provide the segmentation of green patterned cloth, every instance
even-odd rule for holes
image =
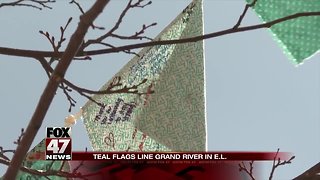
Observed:
[[[287,56],[296,64],[300,64],[307,58],[311,56],[317,52],[320,48],[320,16],[312,16],[308,17],[303,17],[296,19],[280,23],[270,28],[276,40],[280,45]],[[290,15],[297,13],[304,12],[320,12],[320,0],[258,0],[254,8],[255,11],[264,22],[267,22]],[[249,3],[254,0],[245,0]]]
[[[105,89],[113,82],[119,82],[128,87],[147,81],[138,87],[139,92],[149,92],[154,89],[154,93],[145,95],[127,94],[97,95],[93,97],[97,102],[101,102],[105,105],[101,107],[90,101],[82,108],[84,121],[92,146],[95,151],[202,151],[206,150],[206,134],[204,72],[203,41],[198,41],[200,42],[175,45],[154,46],[145,48],[124,67],[108,82],[101,89]],[[167,40],[184,38],[203,34],[203,25],[202,0],[194,0],[176,19],[155,38],[157,40]]]
[[[45,160],[45,139],[44,139],[28,153],[24,161],[23,162],[23,166],[27,167],[28,168],[40,171],[43,170],[43,171],[52,170],[60,170],[61,167],[63,165],[62,172],[63,171],[68,173],[70,169],[68,162],[65,162],[64,165],[62,164],[62,161],[58,161],[52,162],[54,161]],[[48,178],[42,176],[40,176],[34,175],[20,171],[19,172],[16,178],[16,179],[23,180],[48,180],[46,179],[57,180],[66,179],[66,178],[55,176],[48,176]]]

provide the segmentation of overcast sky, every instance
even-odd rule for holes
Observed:
[[[286,179],[293,178],[320,161],[320,94],[320,66],[319,55],[314,56],[298,67],[294,66],[283,53],[267,29],[247,32],[224,36],[205,41],[207,109],[208,133],[208,146],[210,151],[276,151],[278,147],[282,151],[292,152],[296,157],[292,164],[280,168],[276,171],[275,179]],[[46,73],[34,59],[4,56],[0,55],[0,78],[1,85],[0,92],[1,132],[0,145],[8,149],[16,147],[13,143],[19,135],[20,129],[26,127],[47,81]],[[59,26],[64,25],[70,16],[76,17],[72,22],[67,35],[71,34],[74,30],[78,21],[79,10],[74,6],[68,4],[68,0],[55,3],[52,10],[40,11],[28,8],[1,8],[0,13],[1,30],[0,37],[0,46],[30,49],[51,50],[50,45],[43,36],[38,33],[39,30],[48,31],[59,37]],[[132,57],[126,54],[113,54],[109,55],[94,56],[91,62],[72,62],[66,77],[73,82],[84,87],[98,89],[118,71]],[[190,0],[154,0],[152,5],[143,9],[135,9],[128,14],[119,32],[126,34],[130,34],[138,30],[142,24],[159,23],[146,34],[153,38],[189,4]],[[237,20],[244,7],[244,0],[204,0],[205,32],[207,33],[232,27]],[[68,103],[64,95],[59,91],[56,96],[41,128],[34,142],[33,146],[45,137],[45,126],[63,126],[64,117],[68,115]],[[95,24],[110,27],[124,6],[124,1],[113,0]],[[83,150],[90,145],[83,124],[78,121],[73,130],[73,150]],[[244,21],[246,25],[260,23],[259,19],[250,9]],[[85,103],[86,99],[74,94],[78,104],[72,113],[76,113]],[[263,171],[270,172],[271,162],[263,162]],[[93,37],[103,33],[99,30],[90,31],[87,37]],[[95,1],[79,1],[87,8]],[[5,166],[0,165],[0,175],[5,171]]]

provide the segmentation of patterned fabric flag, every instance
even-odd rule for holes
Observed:
[[[296,19],[280,23],[271,27],[271,31],[273,35],[277,41],[283,49],[286,55],[296,64],[300,64],[307,58],[311,56],[317,52],[320,48],[320,35],[319,31],[320,27],[320,16],[311,16],[307,17],[303,17]],[[300,0],[257,0],[257,1],[254,7],[255,12],[257,13],[264,22],[267,22],[297,13],[304,12],[320,12],[320,0],[310,0],[306,1]],[[249,3],[253,2],[253,0],[245,0]]]
[[[92,98],[103,104],[102,107],[90,101],[83,108],[83,118],[92,146],[95,151],[202,151],[206,150],[206,130],[205,107],[204,68],[203,41],[198,42],[174,45],[166,45],[149,47],[145,48],[114,76],[114,78],[104,85],[101,90],[106,89],[110,84],[120,82],[122,83],[122,88],[126,86],[129,87],[142,83],[137,90],[140,92],[147,92],[143,95],[123,93],[124,94],[96,95]],[[203,34],[203,25],[202,0],[194,0],[176,19],[155,38],[157,40],[170,40],[196,36]],[[153,91],[155,93],[147,93]]]
[[[28,168],[40,171],[54,170],[59,171],[60,169],[65,172],[69,172],[70,168],[68,162],[63,163],[63,161],[54,161],[44,160],[45,158],[45,151],[46,147],[45,143],[45,139],[43,139],[40,143],[33,148],[27,155],[22,165]],[[16,178],[16,179],[25,180],[30,180],[34,179],[41,180],[47,180],[48,178],[54,180],[56,180],[67,179],[62,177],[56,176],[49,176],[47,177],[34,175],[21,171],[20,170]],[[64,166],[61,168],[62,164]]]

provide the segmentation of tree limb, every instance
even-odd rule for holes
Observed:
[[[250,7],[254,7],[257,1],[258,0],[253,0],[250,4],[246,4],[245,8],[244,8],[243,12],[240,16],[237,22],[234,26],[233,29],[234,29],[238,28],[241,24],[247,12]]]
[[[45,8],[52,9],[51,7],[46,4],[51,3],[57,2],[54,0],[17,0],[13,2],[3,3],[0,4],[0,8],[7,6],[20,6],[29,7],[37,9],[42,10],[42,8]]]
[[[320,16],[320,12],[301,12],[281,18],[268,22],[260,24],[248,26],[233,28],[233,27],[228,29],[207,34],[188,38],[171,40],[157,40],[149,42],[139,43],[109,48],[95,50],[83,51],[79,52],[75,55],[76,57],[89,56],[105,54],[110,53],[115,53],[123,51],[146,47],[158,45],[180,44],[184,43],[201,41],[202,40],[213,38],[236,33],[249,31],[266,28],[269,28],[277,24],[302,17],[315,16]],[[34,58],[35,57],[49,57],[60,58],[65,52],[41,51],[31,50],[0,47],[0,54],[5,55],[13,56],[28,57]]]
[[[106,94],[124,93],[131,94],[135,94],[140,95],[151,94],[155,91],[151,89],[146,92],[139,92],[138,89],[139,86],[147,82],[147,79],[145,79],[141,82],[138,84],[134,85],[127,87],[129,86],[120,87],[124,85],[121,82],[121,78],[117,76],[114,80],[114,82],[109,85],[106,89],[95,91],[97,90],[92,90],[81,87],[78,86],[69,81],[65,78],[62,78],[59,88],[63,90],[64,94],[66,95],[69,102],[70,103],[69,112],[71,112],[71,108],[75,105],[76,101],[69,95],[69,92],[71,92],[71,90],[75,90],[77,92],[82,96],[86,97],[89,100],[99,105],[101,105],[102,104],[96,101],[88,95],[86,94],[101,94],[99,95]],[[50,77],[53,72],[53,69],[45,59],[46,58],[39,57],[37,58],[36,58],[40,63],[48,76]],[[70,87],[71,89],[68,88]]]
[[[56,91],[70,64],[73,58],[77,53],[78,50],[89,27],[92,23],[103,10],[110,0],[97,0],[93,6],[84,14],[80,17],[80,21],[76,30],[72,36],[68,45],[60,60],[51,76],[49,81],[39,101],[35,111],[27,127],[24,135],[16,150],[16,152],[12,159],[8,168],[4,176],[4,180],[15,179],[15,178],[24,158],[28,151],[38,131],[42,124],[43,120],[52,101]]]
[[[291,164],[293,159],[296,157],[294,156],[293,156],[288,160],[281,161],[280,158],[277,158],[279,151],[279,149],[278,149],[274,158],[272,168],[270,173],[269,180],[272,180],[275,170],[280,166],[286,165],[287,164]]]
[[[119,28],[121,23],[122,23],[123,19],[130,9],[134,8],[139,7],[143,8],[144,7],[147,5],[151,4],[151,1],[150,1],[146,4],[145,5],[141,5],[141,3],[145,0],[139,0],[135,3],[132,3],[133,0],[129,0],[125,8],[121,13],[117,21],[113,27],[107,32],[101,36],[95,39],[91,39],[86,42],[82,45],[81,50],[82,51],[87,47],[92,44],[98,44],[102,42],[105,39],[109,37]]]
[[[76,0],[72,0],[68,3],[71,4],[75,4],[82,14],[84,14],[85,13],[81,5],[80,6],[80,2],[79,4]],[[91,27],[94,29],[98,29],[103,30],[106,28],[98,26],[97,26],[93,24],[91,24]]]
[[[242,162],[238,164],[239,168],[240,173],[242,171],[243,171],[252,179],[250,180],[255,180],[255,178],[253,172],[253,167],[254,169],[253,165],[254,161],[250,161],[249,164],[249,168],[247,167],[246,166],[244,162]]]

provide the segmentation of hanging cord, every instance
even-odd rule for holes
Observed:
[[[66,117],[65,120],[65,127],[70,127],[74,125],[74,123],[75,125],[77,120],[82,118],[82,108],[80,108],[80,111],[74,115],[71,114]]]

